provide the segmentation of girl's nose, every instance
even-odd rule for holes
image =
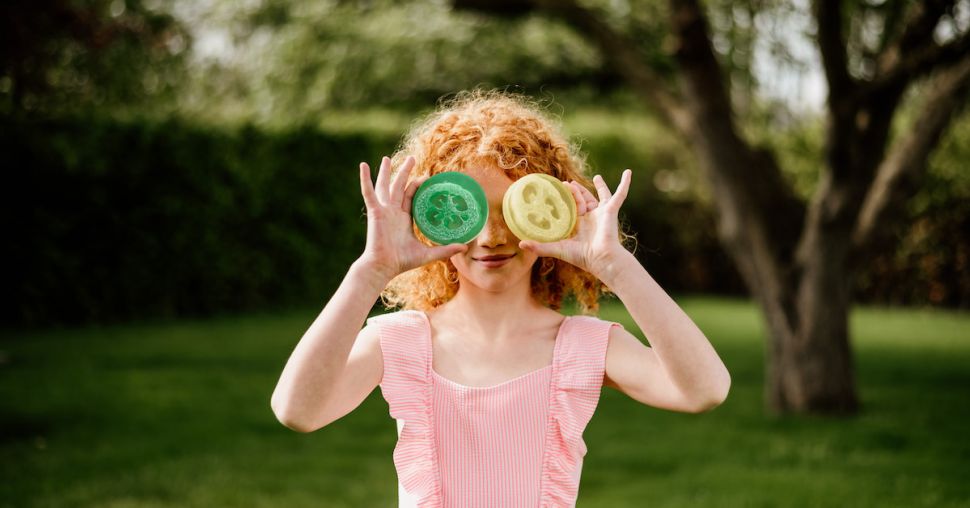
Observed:
[[[490,209],[488,221],[478,238],[480,245],[490,248],[506,244],[509,240],[511,233],[508,229],[505,223],[502,214]]]

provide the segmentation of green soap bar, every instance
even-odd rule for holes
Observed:
[[[412,203],[412,216],[420,231],[431,241],[439,245],[470,242],[483,230],[488,218],[488,205],[484,190],[473,178],[462,173],[450,171],[436,174],[424,182],[415,193]]]
[[[521,239],[542,242],[552,242],[564,239],[570,236],[577,221],[578,214],[574,197],[565,184],[552,176],[540,173],[533,173],[520,178],[511,185],[506,192],[503,201],[503,215],[510,230]]]

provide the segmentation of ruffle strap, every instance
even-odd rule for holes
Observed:
[[[578,494],[579,474],[577,468],[581,458],[588,452],[582,435],[596,408],[601,391],[605,369],[606,354],[611,326],[623,325],[588,316],[574,316],[568,322],[569,329],[564,331],[557,359],[553,364],[552,383],[550,394],[550,418],[547,430],[543,463],[540,507],[573,507]]]
[[[440,508],[442,504],[442,493],[436,455],[432,421],[431,344],[427,339],[424,318],[416,311],[400,311],[370,318],[367,323],[379,325],[381,346],[384,363],[384,373],[380,385],[383,397],[388,402],[390,416],[404,423],[393,453],[393,459],[401,486],[416,499],[419,508]]]

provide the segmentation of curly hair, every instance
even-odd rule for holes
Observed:
[[[409,176],[409,181],[447,171],[460,171],[472,164],[484,162],[501,169],[513,181],[527,174],[543,172],[563,181],[574,180],[590,190],[594,188],[588,176],[585,158],[576,145],[570,143],[560,131],[557,123],[545,114],[536,102],[525,96],[504,91],[476,89],[457,93],[452,99],[440,101],[438,109],[413,125],[392,157],[392,167],[398,168],[409,154],[417,161]],[[537,302],[558,311],[569,294],[575,297],[582,313],[591,314],[598,311],[600,296],[612,292],[593,275],[567,262],[552,257],[540,257],[531,271],[531,292]],[[457,292],[459,285],[457,270],[449,258],[432,262],[398,275],[385,288],[380,297],[386,308],[431,310],[450,300]],[[433,244],[414,226],[415,235],[426,245]],[[624,246],[630,238],[622,229],[617,233]]]

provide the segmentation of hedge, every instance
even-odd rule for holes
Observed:
[[[206,130],[174,122],[122,124],[103,120],[3,120],[2,146],[9,164],[4,219],[11,239],[8,278],[15,305],[4,307],[4,323],[21,324],[103,322],[141,318],[170,318],[283,307],[313,301],[323,303],[364,244],[366,231],[355,160],[374,160],[394,147],[394,141],[357,135],[322,135],[306,128],[268,135],[248,126],[231,132]]]

